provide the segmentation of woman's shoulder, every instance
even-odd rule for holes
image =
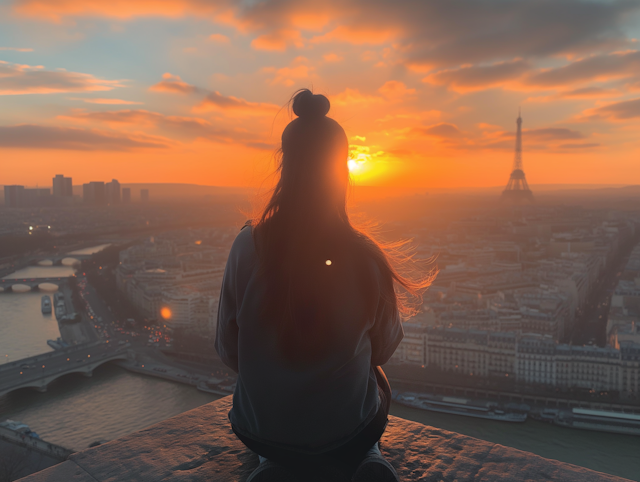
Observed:
[[[230,257],[247,260],[256,256],[256,251],[252,231],[252,226],[249,221],[240,229],[240,230],[236,236],[230,251]]]

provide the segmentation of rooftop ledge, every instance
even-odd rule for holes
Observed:
[[[220,481],[243,482],[258,464],[258,458],[237,439],[231,430],[227,416],[232,403],[229,396],[166,420],[148,428],[99,446],[72,454],[66,461],[20,480],[24,482],[58,482],[187,481]],[[382,451],[398,472],[402,481],[506,481],[531,481],[550,480],[566,482],[619,481],[628,480],[545,458],[522,451],[439,429],[392,416],[382,442]]]

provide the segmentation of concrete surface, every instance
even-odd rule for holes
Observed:
[[[22,482],[42,482],[65,481],[82,482],[165,481],[218,481],[243,482],[258,463],[257,456],[244,447],[231,430],[227,416],[232,401],[229,396],[174,417],[142,430],[100,446],[72,454],[66,462],[21,479]],[[625,479],[544,458],[522,451],[390,416],[388,429],[382,439],[382,451],[398,472],[402,481],[439,481],[474,482],[504,481],[619,482]]]

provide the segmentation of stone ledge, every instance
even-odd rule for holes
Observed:
[[[220,481],[243,482],[258,464],[257,456],[248,450],[231,431],[227,416],[232,401],[229,396],[174,417],[142,430],[100,446],[72,454],[67,461],[22,479],[22,482],[54,482],[192,481]],[[382,452],[395,467],[403,481],[472,481],[476,482],[553,480],[565,482],[621,482],[625,479],[548,459],[526,452],[390,416],[389,426],[382,440]]]

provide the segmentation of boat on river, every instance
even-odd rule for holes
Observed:
[[[400,393],[395,393],[392,398],[398,403],[411,407],[436,412],[507,422],[525,422],[527,418],[527,412],[513,411],[501,406],[495,402],[485,401],[479,401],[462,398],[409,392],[402,392]]]
[[[627,413],[600,410],[596,410],[577,408],[570,410],[561,410],[553,421],[557,425],[568,427],[606,432],[611,433],[634,435],[640,435],[640,415]]]
[[[41,310],[43,314],[48,314],[52,312],[52,306],[51,299],[49,295],[43,295],[41,299]]]

